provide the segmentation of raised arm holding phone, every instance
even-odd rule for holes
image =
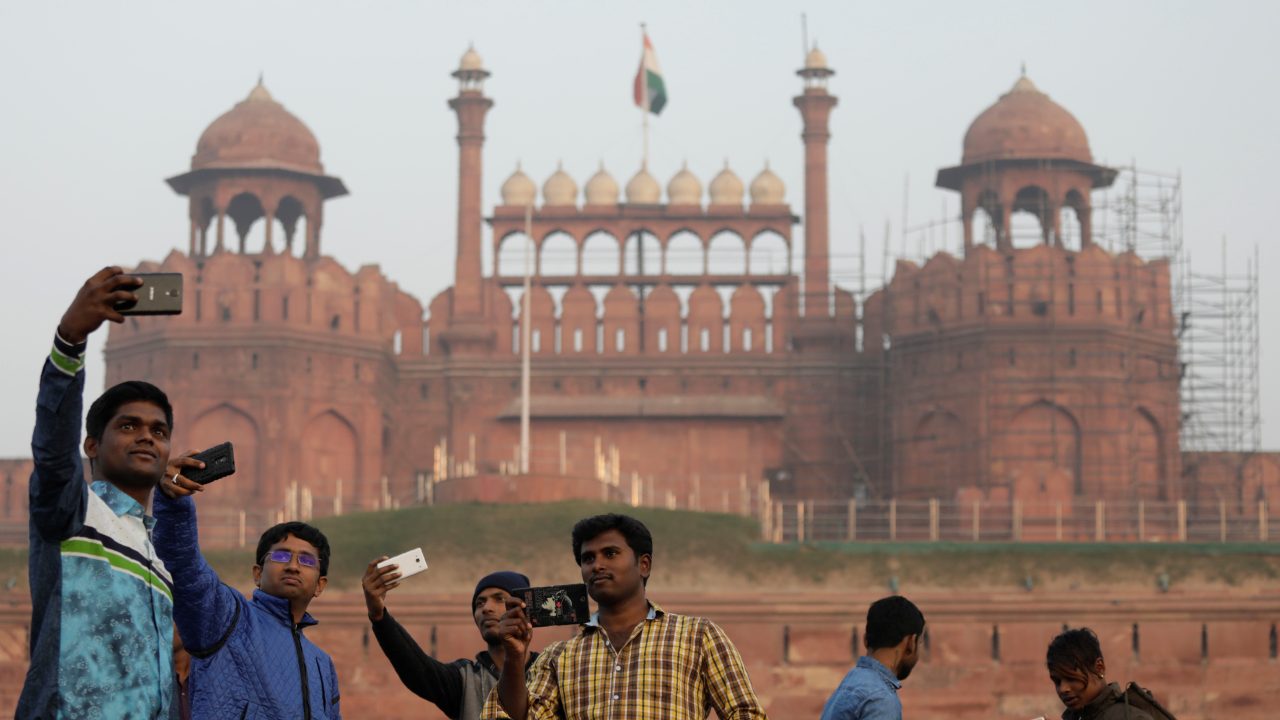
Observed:
[[[486,648],[471,659],[462,658],[449,663],[442,662],[424,652],[408,632],[386,608],[386,595],[404,580],[404,569],[383,556],[370,562],[362,579],[362,586],[369,617],[378,643],[405,687],[419,696],[433,703],[450,718],[457,720],[478,720],[486,699],[498,681],[499,669],[505,663],[505,650],[498,633],[499,622],[506,609],[505,601],[513,590],[530,584],[526,575],[511,571],[492,572],[478,581],[471,600],[471,614]],[[538,653],[530,653],[525,662],[527,668]]]
[[[191,658],[190,693],[193,720],[245,717],[302,717],[311,720],[340,719],[340,697],[336,670],[330,656],[308,639],[303,632],[318,623],[306,610],[325,589],[331,548],[320,530],[300,522],[285,522],[268,529],[259,539],[251,572],[256,587],[250,600],[222,582],[200,553],[195,504],[190,496],[206,487],[176,472],[156,497],[156,549],[175,575],[175,622]],[[174,461],[175,469],[204,466],[189,456]]]
[[[148,535],[153,520],[147,512],[153,490],[162,479],[168,459],[173,413],[165,393],[147,382],[129,381],[108,389],[89,407],[83,450],[90,461],[92,483],[86,485],[80,455],[85,355],[88,339],[105,321],[123,322],[119,306],[137,302],[141,278],[125,274],[120,267],[107,267],[88,278],[62,317],[41,374],[32,444],[34,468],[29,485],[29,576],[32,600],[29,668],[15,716],[167,718],[172,690],[172,582]]]

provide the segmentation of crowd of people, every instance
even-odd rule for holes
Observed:
[[[32,445],[35,468],[30,483],[31,659],[16,718],[215,720],[257,718],[323,720],[340,717],[339,675],[332,658],[303,632],[316,623],[307,608],[327,587],[331,546],[321,530],[298,521],[268,528],[256,545],[251,572],[256,587],[250,599],[223,582],[200,554],[195,497],[206,488],[182,473],[204,465],[191,454],[171,455],[172,406],[159,387],[134,380],[112,386],[92,403],[82,426],[85,354],[89,336],[106,321],[122,322],[117,303],[132,300],[140,281],[113,267],[98,272],[84,284],[62,318],[41,375]],[[654,560],[653,539],[646,525],[627,515],[607,514],[584,518],[572,528],[572,553],[597,610],[572,638],[532,651],[534,629],[517,589],[531,586],[528,576],[504,569],[478,579],[470,608],[484,648],[474,658],[442,662],[424,651],[387,608],[387,597],[403,577],[384,556],[370,561],[361,582],[373,634],[404,686],[454,719],[623,719],[703,720],[713,708],[722,720],[751,720],[766,717],[739,652],[725,632],[710,620],[667,612],[646,595]],[[904,717],[898,692],[921,656],[926,617],[910,600],[896,595],[874,602],[867,611],[864,641],[867,650],[827,700],[821,720],[884,720]],[[1074,629],[1052,639],[1045,663],[1068,720],[1164,720],[1131,703],[1132,693],[1105,679],[1106,668],[1097,636],[1087,629]],[[90,483],[84,477],[80,451],[89,459]]]

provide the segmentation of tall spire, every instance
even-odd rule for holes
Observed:
[[[458,116],[459,169],[457,231],[454,295],[452,308],[455,321],[481,320],[485,314],[482,272],[482,150],[485,138],[484,131],[485,116],[494,102],[483,94],[482,81],[489,76],[474,48],[470,47],[461,58],[459,69],[452,74],[459,80],[459,94],[448,103]]]
[[[827,149],[830,136],[829,117],[838,100],[827,91],[827,81],[835,72],[828,67],[825,57],[815,44],[806,57],[804,67],[796,73],[805,80],[803,93],[792,100],[802,114],[805,157],[805,204],[804,225],[805,268],[803,288],[805,318],[827,318],[830,313],[829,261],[829,235]]]

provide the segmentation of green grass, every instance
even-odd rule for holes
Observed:
[[[535,583],[573,582],[580,578],[571,554],[570,530],[578,518],[612,510],[633,514],[649,526],[655,539],[653,588],[686,591],[768,590],[882,590],[894,577],[905,590],[1017,590],[1030,578],[1036,588],[1065,590],[1102,584],[1113,590],[1154,590],[1157,575],[1168,575],[1174,589],[1246,588],[1280,581],[1280,544],[1034,543],[819,543],[776,545],[760,542],[757,523],[732,515],[627,507],[575,501],[532,505],[458,505],[356,514],[317,520],[333,546],[329,583],[337,589],[355,589],[369,560],[422,546],[431,568],[426,575],[407,582],[400,592],[457,592],[470,590],[476,578],[496,569],[524,570]],[[250,576],[252,549],[212,549],[204,554],[226,582],[245,587]],[[26,584],[26,549],[0,548],[0,583]]]
[[[883,587],[895,576],[903,587],[1015,589],[1030,577],[1037,587],[1067,587],[1105,582],[1114,587],[1152,588],[1162,572],[1175,584],[1231,586],[1280,580],[1280,544],[968,543],[823,543],[776,545],[760,542],[758,526],[753,520],[732,515],[628,507],[578,501],[535,505],[458,505],[350,515],[318,521],[335,546],[330,579],[337,587],[355,586],[369,559],[422,546],[431,566],[429,580],[404,586],[420,591],[469,588],[476,577],[498,568],[521,569],[538,583],[569,582],[579,579],[571,554],[570,529],[579,518],[613,510],[633,514],[649,526],[655,538],[654,586],[682,590],[731,589],[805,590]]]

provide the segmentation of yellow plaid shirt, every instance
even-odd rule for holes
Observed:
[[[637,626],[619,651],[613,648],[605,632],[595,624],[587,623],[577,637],[548,646],[528,671],[529,720],[704,720],[713,707],[722,720],[764,720],[765,714],[755,694],[739,653],[723,630],[707,619],[666,613],[652,602],[648,618]],[[481,716],[486,720],[509,718],[499,705],[496,688],[490,694]]]

